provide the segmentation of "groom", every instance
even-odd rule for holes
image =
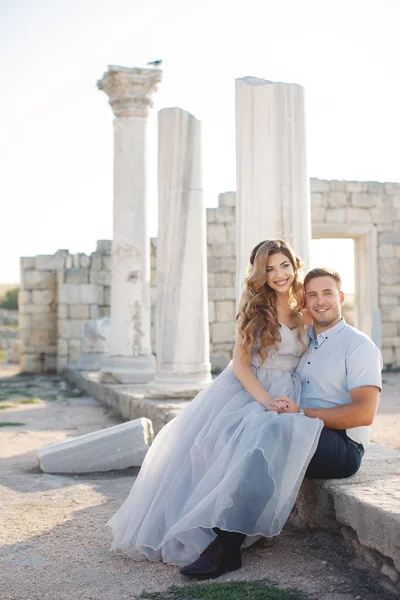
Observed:
[[[325,268],[318,268],[310,271],[304,279],[306,306],[313,323],[309,330],[310,343],[306,352],[302,355],[297,369],[302,385],[300,409],[292,400],[285,396],[278,398],[284,401],[286,409],[276,408],[277,412],[301,413],[310,418],[320,418],[324,424],[316,451],[309,464],[306,473],[306,477],[320,479],[349,477],[358,471],[363,456],[369,445],[370,428],[377,408],[382,384],[381,379],[382,360],[380,351],[368,336],[346,324],[341,315],[341,307],[344,302],[340,275],[335,271]],[[193,578],[213,578],[241,567],[240,546],[245,538],[244,534],[216,529],[217,537],[193,563],[182,568],[180,573]]]

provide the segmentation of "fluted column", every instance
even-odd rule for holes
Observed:
[[[276,83],[253,77],[236,79],[236,145],[237,167],[237,207],[236,212],[237,234],[237,297],[240,297],[250,252],[257,243],[265,239],[280,238],[288,241],[295,251],[309,267],[311,231],[309,180],[306,161],[304,94],[303,88],[298,84]]]
[[[115,117],[114,124],[114,226],[112,246],[111,277],[111,309],[110,354],[105,361],[100,373],[100,380],[104,382],[137,383],[148,382],[155,374],[155,359],[151,352],[150,335],[150,259],[149,240],[146,211],[146,129],[149,111],[152,106],[151,97],[162,77],[162,71],[157,69],[128,68],[111,66],[98,83],[98,88],[108,94]]]
[[[203,197],[201,175],[201,123],[190,114],[178,108],[160,110],[159,117],[159,222],[157,248],[157,295],[156,338],[157,370],[155,379],[148,385],[148,394],[157,397],[192,397],[211,381],[209,355],[207,283],[206,213]]]

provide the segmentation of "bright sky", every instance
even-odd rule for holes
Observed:
[[[218,192],[235,189],[234,78],[252,75],[272,80],[300,83],[306,90],[309,176],[332,179],[399,181],[400,81],[398,76],[400,3],[395,0],[302,0],[248,0],[244,3],[227,0],[0,0],[0,52],[3,90],[0,99],[0,200],[1,204],[0,255],[0,282],[19,281],[19,255],[51,254],[61,247],[89,253],[95,249],[95,240],[112,238],[112,175],[113,151],[112,112],[106,95],[95,86],[109,65],[144,66],[147,61],[162,58],[164,73],[149,123],[151,172],[150,191],[150,235],[156,235],[156,129],[157,109],[179,105],[203,121],[204,159],[204,186],[207,206],[215,205]],[[343,268],[350,261],[343,251]],[[326,263],[322,249],[319,263]]]

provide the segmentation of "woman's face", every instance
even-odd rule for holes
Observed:
[[[274,253],[276,254],[269,255],[266,269],[267,273],[267,285],[278,293],[283,294],[281,293],[287,294],[289,291],[294,280],[294,270],[291,262],[285,254],[281,253]]]

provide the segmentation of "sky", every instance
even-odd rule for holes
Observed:
[[[163,80],[154,98],[154,108],[149,119],[149,220],[151,236],[157,234],[156,143],[157,110],[177,105],[202,120],[205,205],[216,206],[218,193],[235,189],[234,80],[247,74],[275,81],[295,82],[305,87],[309,176],[324,179],[400,181],[399,141],[400,137],[399,19],[400,3],[396,0],[301,0],[249,0],[242,2],[219,0],[0,0],[0,63],[2,87],[0,107],[0,282],[19,281],[19,257],[53,253],[62,247],[74,252],[93,252],[97,239],[112,239],[113,117],[107,96],[95,86],[109,65],[143,66],[150,60],[163,59]],[[334,266],[352,278],[348,251],[344,246]],[[319,264],[333,256],[327,242],[328,251],[320,243],[316,259]]]

